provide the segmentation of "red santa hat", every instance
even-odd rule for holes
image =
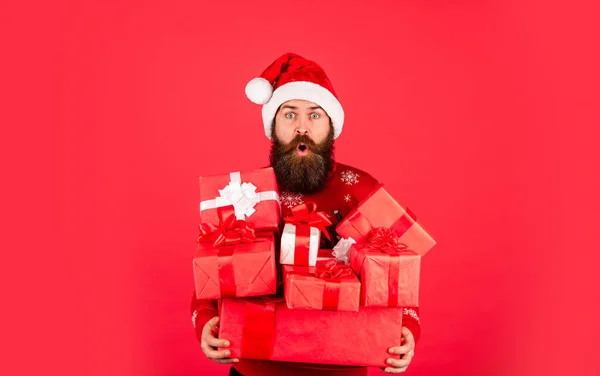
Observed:
[[[289,100],[306,100],[321,106],[331,119],[334,130],[334,138],[338,137],[341,133],[344,120],[344,111],[329,80],[324,71],[319,65],[296,54],[286,53],[280,57],[264,70],[260,77],[255,78],[248,82],[245,89],[246,96],[254,103],[263,105],[262,110],[262,116],[266,136],[271,138],[271,130],[276,113],[281,104]]]

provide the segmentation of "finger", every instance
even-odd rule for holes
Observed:
[[[228,347],[230,344],[230,342],[224,339],[218,339],[211,335],[208,335],[204,337],[206,343],[210,346],[215,348],[222,347]]]
[[[388,358],[386,363],[395,368],[399,368],[406,367],[410,364],[411,359],[400,359]]]
[[[228,358],[231,354],[229,350],[215,350],[208,347],[204,347],[203,350],[207,358],[214,360],[223,359],[224,359]]]
[[[407,353],[401,356],[401,359],[411,361],[414,356],[414,350],[412,350]]]
[[[239,362],[239,359],[235,358],[228,358],[226,359],[212,359],[216,362],[222,364],[228,364],[235,363]]]
[[[404,327],[402,327],[401,331],[403,339],[405,340],[405,344],[411,344],[412,342],[413,346],[415,342],[414,337],[412,333],[408,328]]]
[[[407,369],[409,367],[395,368],[388,367],[383,370],[388,373],[397,374],[404,373]]]
[[[403,346],[398,346],[390,348],[389,351],[390,354],[398,354],[403,355],[401,354],[406,354],[413,350],[413,346],[409,345],[401,345]]]
[[[206,323],[202,329],[202,336],[210,334],[211,335],[216,334],[219,329],[219,316],[215,316]]]

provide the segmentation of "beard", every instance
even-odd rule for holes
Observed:
[[[308,194],[318,192],[324,188],[328,177],[334,166],[334,147],[333,130],[331,129],[327,138],[320,143],[316,143],[306,135],[299,135],[286,145],[276,138],[273,126],[270,160],[271,166],[274,170],[280,190],[296,193]],[[297,147],[302,143],[308,147],[309,151],[307,155],[302,156],[297,154]]]

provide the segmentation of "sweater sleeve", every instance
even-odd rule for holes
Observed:
[[[191,306],[191,318],[193,327],[194,327],[197,339],[200,340],[203,327],[209,320],[218,315],[218,309],[217,300],[204,300],[196,299],[195,290],[192,297]]]
[[[421,333],[420,319],[418,313],[420,308],[416,307],[404,307],[403,310],[403,317],[402,315],[403,322],[403,326],[409,329],[413,335],[415,340],[415,344],[418,343]]]

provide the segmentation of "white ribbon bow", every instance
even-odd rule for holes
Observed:
[[[220,196],[200,202],[200,212],[220,207],[233,205],[236,219],[240,220],[244,220],[256,212],[255,206],[258,202],[269,200],[276,200],[280,205],[279,194],[275,191],[256,192],[257,188],[253,183],[241,182],[241,176],[240,172],[232,172],[230,175],[230,182],[222,189],[218,190]]]
[[[339,261],[343,262],[348,265],[350,261],[349,258],[349,251],[351,246],[357,242],[351,237],[348,238],[343,238],[339,240],[337,244],[333,248],[332,255]]]
[[[249,217],[256,211],[254,207],[260,200],[259,196],[256,192],[257,187],[250,183],[245,182],[240,184],[239,180],[235,181],[230,181],[228,185],[221,190],[219,190],[220,197],[216,198],[218,207],[230,205],[233,205],[236,218],[239,219],[244,220],[245,216]]]

